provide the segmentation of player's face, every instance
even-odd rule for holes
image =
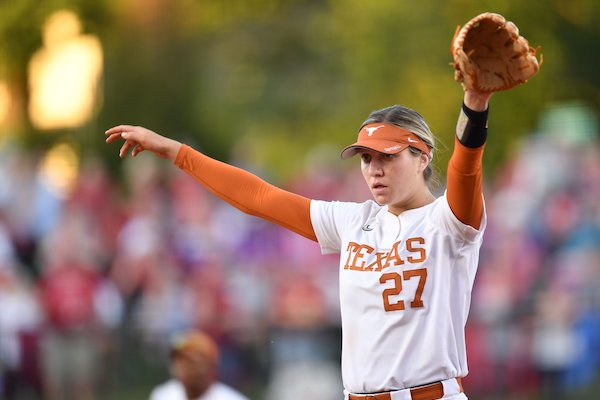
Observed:
[[[361,160],[361,168],[363,176],[376,202],[381,205],[387,205],[392,213],[397,214],[420,205],[416,205],[419,194],[421,194],[425,184],[423,177],[423,171],[426,166],[426,156],[416,156],[407,149],[396,154],[390,155],[367,149],[362,149],[359,153]]]

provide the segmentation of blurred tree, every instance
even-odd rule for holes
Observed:
[[[27,66],[30,57],[41,42],[41,36],[39,30],[43,17],[36,6],[39,2],[32,0],[25,0],[21,1],[5,1],[0,3],[0,79],[5,80],[7,83],[12,103],[10,121],[10,129],[24,129],[27,125],[25,112],[26,108]]]
[[[31,122],[27,114],[27,106],[29,102],[28,83],[28,66],[33,56],[42,46],[42,28],[47,18],[56,11],[64,9],[73,11],[82,21],[84,33],[98,33],[99,28],[107,26],[108,17],[110,9],[110,0],[103,0],[92,2],[81,0],[63,0],[45,1],[23,0],[0,1],[0,80],[5,80],[8,84],[12,105],[10,110],[11,114],[8,126],[2,128],[9,131],[10,135],[17,135],[22,143],[31,149],[44,150],[53,144],[72,137],[79,141],[86,138],[82,133],[86,134],[93,125],[93,121],[88,125],[76,130],[70,129],[62,129],[56,130],[54,135],[41,135],[32,127]]]
[[[3,59],[0,69],[22,111],[27,101],[25,70],[32,53],[40,46],[40,25],[50,12],[66,6],[81,15],[85,31],[99,35],[105,51],[104,102],[98,119],[83,129],[84,150],[102,153],[117,167],[114,149],[103,145],[101,131],[117,123],[140,124],[188,142],[223,160],[236,153],[240,163],[270,171],[273,179],[285,178],[303,168],[304,156],[318,143],[329,143],[339,148],[353,140],[358,126],[371,110],[400,102],[422,113],[443,143],[436,159],[439,170],[445,172],[462,90],[453,78],[449,46],[456,26],[485,11],[497,11],[516,23],[532,46],[540,45],[545,61],[539,74],[524,86],[493,98],[486,166],[491,173],[523,135],[532,131],[543,108],[554,102],[576,99],[589,103],[596,112],[600,107],[597,45],[600,35],[596,22],[600,12],[594,0],[527,2],[514,0],[492,1],[454,0],[441,3],[388,0],[369,2],[358,0],[104,0],[93,2],[77,0],[35,1],[17,0],[0,3],[0,51]],[[19,118],[26,141],[32,145],[47,146],[39,136],[34,133],[24,113]]]

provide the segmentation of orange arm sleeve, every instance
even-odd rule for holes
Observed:
[[[310,214],[310,199],[281,189],[269,184],[253,174],[238,168],[211,158],[197,151],[186,145],[182,145],[174,162],[177,166],[195,179],[214,194],[231,205],[248,214],[259,217],[281,226],[312,240],[317,241],[311,221]]]
[[[461,144],[455,136],[455,144],[453,153],[449,162],[447,178],[447,197],[449,205],[454,214],[460,221],[477,229],[479,229],[483,212],[482,179],[482,158],[485,145],[475,148],[469,148]]]

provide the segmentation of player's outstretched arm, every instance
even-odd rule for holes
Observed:
[[[460,221],[477,229],[479,228],[483,211],[482,182],[482,157],[487,134],[487,112],[492,92],[483,92],[473,89],[466,89],[464,94],[462,107],[457,124],[454,150],[448,166],[447,187],[447,197],[450,207],[455,215]]]
[[[147,150],[162,158],[174,161],[182,144],[169,138],[160,135],[148,129],[138,126],[124,125],[120,125],[109,129],[104,133],[108,136],[105,142],[112,143],[119,139],[124,139],[125,141],[120,149],[119,154],[121,158],[125,157],[130,151],[132,156],[136,156],[143,151]]]
[[[538,72],[542,59],[536,59],[536,52],[524,37],[520,36],[517,26],[499,14],[487,12],[479,15],[467,22],[462,28],[458,27],[451,44],[451,52],[454,60],[455,78],[465,90],[463,104],[457,125],[454,151],[449,164],[447,182],[447,196],[450,207],[459,220],[475,228],[479,227],[483,211],[481,162],[487,134],[487,113],[489,100],[494,92],[511,89],[526,82]]]
[[[119,125],[106,131],[107,138],[106,143],[112,143],[121,139],[126,140],[119,152],[120,157],[125,157],[129,151],[134,156],[145,150],[149,151],[162,158],[168,159],[218,197],[245,213],[259,217],[281,226],[310,239],[316,241],[316,236],[312,227],[310,216],[310,199],[284,190],[269,184],[258,177],[244,170],[211,158],[179,142],[162,136],[143,127],[126,125]]]

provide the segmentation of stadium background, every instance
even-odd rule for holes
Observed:
[[[173,167],[152,157],[118,160],[116,146],[105,146],[103,130],[120,123],[144,125],[253,172],[273,183],[319,199],[362,200],[369,196],[355,163],[338,160],[339,149],[354,138],[357,127],[371,110],[398,103],[422,112],[443,145],[435,160],[440,176],[444,175],[462,91],[453,79],[449,46],[455,27],[482,11],[496,11],[515,21],[532,46],[540,46],[545,59],[539,74],[526,85],[493,97],[485,164],[485,192],[490,222],[483,248],[467,332],[470,373],[464,384],[473,399],[592,399],[600,387],[600,153],[598,142],[600,7],[592,0],[522,2],[456,0],[441,2],[330,0],[78,0],[5,0],[0,3],[0,286],[0,393],[20,399],[42,399],[43,359],[39,344],[53,327],[85,333],[85,353],[96,359],[93,391],[97,399],[145,399],[153,386],[167,378],[166,347],[170,333],[190,327],[204,328],[218,339],[223,352],[221,379],[256,399],[339,398],[339,322],[336,258],[319,256],[317,245],[223,205]],[[72,316],[50,315],[53,295],[78,298]],[[60,282],[57,294],[47,294],[48,281]],[[100,285],[86,286],[72,276],[84,277]]]

